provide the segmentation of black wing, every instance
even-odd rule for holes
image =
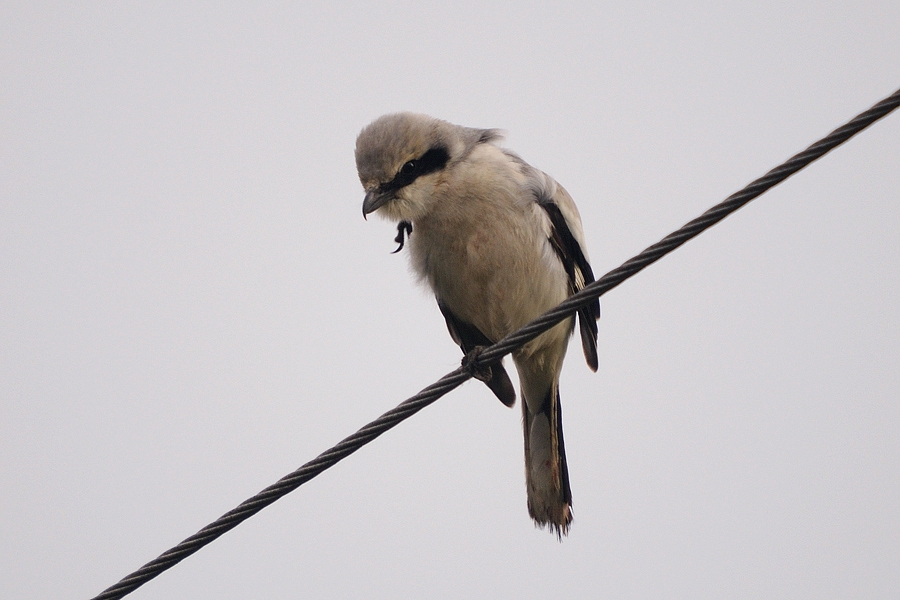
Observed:
[[[438,305],[445,319],[449,331],[452,338],[462,349],[463,353],[467,355],[477,347],[486,347],[494,344],[495,342],[486,337],[478,328],[456,317],[442,301],[438,299]],[[485,383],[503,404],[510,407],[515,403],[516,395],[510,379],[501,361],[489,365],[491,369],[491,379]]]
[[[550,241],[562,263],[569,279],[570,294],[576,292],[594,281],[594,275],[581,247],[573,235],[558,205],[549,198],[539,198],[538,203],[549,216],[552,226]],[[598,367],[597,339],[598,333],[597,321],[600,316],[600,305],[598,298],[577,311],[583,350],[588,366],[595,372]],[[582,281],[578,280],[576,269],[580,273]]]

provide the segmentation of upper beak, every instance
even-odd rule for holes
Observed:
[[[366,193],[362,208],[364,219],[369,214],[373,212],[388,202],[391,198],[390,194],[379,193],[377,189],[375,189]]]

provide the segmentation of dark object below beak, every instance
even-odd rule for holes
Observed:
[[[394,240],[400,246],[391,254],[396,254],[402,250],[405,244],[405,236],[411,236],[413,229],[412,223],[404,220],[399,222],[397,229],[398,233]]]

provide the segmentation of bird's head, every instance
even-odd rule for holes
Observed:
[[[397,221],[415,221],[427,213],[449,168],[465,156],[476,143],[492,139],[498,135],[491,130],[479,130],[462,127],[424,115],[404,112],[382,116],[364,128],[357,138],[355,155],[359,178],[366,193],[362,208],[364,217],[376,211],[387,218]]]

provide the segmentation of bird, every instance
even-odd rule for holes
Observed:
[[[523,326],[593,281],[579,212],[569,193],[555,180],[499,144],[504,136],[500,130],[463,127],[421,113],[403,112],[381,116],[362,129],[356,141],[355,158],[359,178],[364,190],[363,217],[373,213],[397,223],[398,252],[407,240],[412,270],[418,279],[432,290],[451,336],[464,353],[463,364],[474,365],[481,350]],[[559,388],[560,373],[575,322],[573,315],[512,353],[522,397],[527,507],[536,527],[547,528],[559,538],[568,533],[573,518],[571,489],[564,445]],[[597,299],[577,311],[583,353],[591,371],[598,369],[597,335],[600,305]],[[516,391],[501,360],[474,372],[506,407],[515,405]]]

